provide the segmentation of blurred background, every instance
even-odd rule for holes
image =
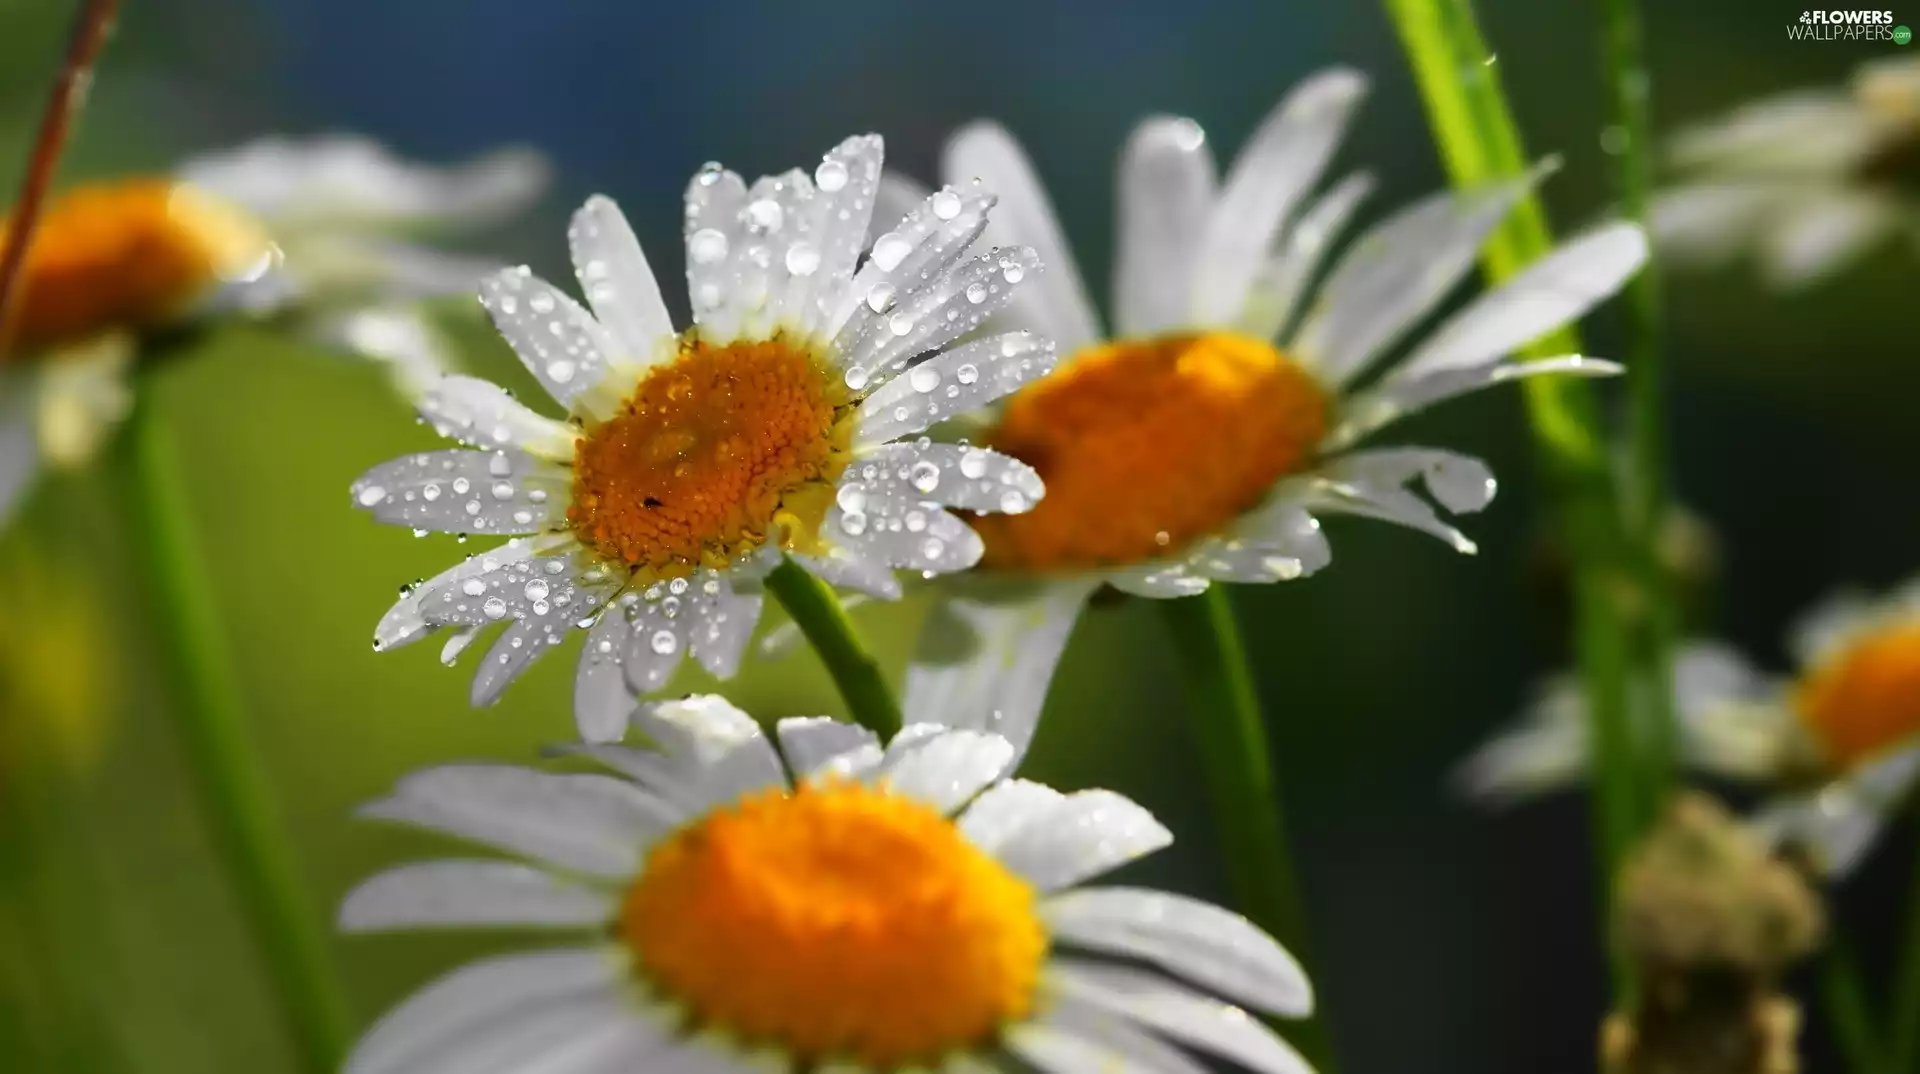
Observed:
[[[681,188],[709,158],[753,176],[810,162],[849,132],[884,132],[892,164],[928,177],[946,132],[976,116],[999,117],[1025,142],[1057,201],[1091,287],[1106,291],[1114,157],[1132,122],[1155,110],[1195,116],[1224,158],[1293,81],[1333,62],[1368,71],[1375,88],[1339,160],[1380,177],[1373,215],[1445,182],[1395,38],[1378,6],[1213,0],[1147,5],[1020,2],[663,5],[484,0],[131,0],[61,179],[170,170],[183,156],[273,132],[361,131],[410,158],[449,162],[510,142],[536,146],[556,165],[557,186],[536,213],[489,237],[482,249],[562,279],[566,213],[591,191],[622,202],[665,281],[678,279]],[[1467,527],[1482,549],[1474,558],[1393,526],[1333,521],[1336,565],[1307,581],[1237,590],[1306,875],[1318,985],[1350,1072],[1591,1070],[1603,991],[1584,805],[1574,794],[1496,814],[1470,807],[1447,784],[1449,767],[1518,708],[1534,679],[1566,658],[1557,587],[1540,541],[1518,393],[1492,391],[1422,416],[1397,438],[1484,454],[1503,478],[1503,495]],[[275,1072],[290,1062],[244,929],[218,874],[156,679],[121,510],[98,474],[43,482],[0,555],[0,1066],[9,1071]],[[490,710],[467,709],[467,673],[440,668],[431,645],[376,656],[368,639],[399,584],[436,572],[456,551],[449,536],[414,540],[349,508],[347,484],[369,465],[434,443],[370,366],[254,331],[230,330],[153,375],[148,385],[181,441],[225,627],[315,907],[327,914],[355,879],[433,844],[348,815],[416,765],[461,757],[530,760],[537,744],[570,739],[571,657],[548,658]],[[1667,278],[1678,492],[1718,533],[1721,575],[1699,624],[1783,670],[1782,632],[1797,612],[1839,583],[1884,587],[1920,566],[1920,431],[1912,306],[1920,264],[1902,247],[1791,298],[1769,295],[1747,271]],[[1133,878],[1205,896],[1225,895],[1169,657],[1151,609],[1124,605],[1089,616],[1067,654],[1028,774],[1064,787],[1113,786],[1148,804],[1180,837]],[[1605,211],[1608,186],[1594,5],[1483,0],[1481,14],[1532,151],[1565,157],[1545,197],[1563,229]],[[1792,86],[1843,80],[1856,63],[1893,46],[1787,40],[1797,4],[1669,0],[1645,8],[1662,130]],[[64,36],[71,0],[0,0],[0,184],[11,189]],[[362,1022],[466,955],[523,938],[404,935],[335,942]],[[752,662],[726,692],[761,717],[835,711],[838,700],[809,653]],[[1875,973],[1904,887],[1912,836],[1897,832],[1839,898]],[[859,614],[896,668],[921,610],[913,603]],[[463,308],[468,363],[520,386],[509,352]],[[1615,353],[1605,314],[1587,328],[1591,353]],[[1813,1018],[1810,1069],[1826,1066],[1824,1033]]]

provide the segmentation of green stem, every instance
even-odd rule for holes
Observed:
[[[1649,814],[1636,771],[1631,709],[1635,637],[1627,610],[1637,579],[1596,399],[1589,383],[1576,378],[1538,376],[1524,381],[1527,410],[1545,478],[1574,567],[1575,645],[1593,730],[1594,814],[1604,936],[1610,934],[1612,887],[1623,855]],[[1468,188],[1522,175],[1527,165],[1525,151],[1501,88],[1496,55],[1486,48],[1469,0],[1385,0],[1410,62],[1454,186]],[[1550,252],[1553,240],[1539,198],[1528,194],[1489,241],[1482,257],[1488,277],[1496,283]],[[1532,357],[1582,352],[1579,337],[1566,325],[1527,349]],[[1631,987],[1617,952],[1614,959],[1616,992]]]
[[[150,585],[148,605],[163,652],[173,697],[169,708],[177,724],[221,862],[260,947],[269,978],[293,1038],[302,1069],[312,1074],[334,1074],[350,1037],[350,1018],[331,959],[326,933],[311,910],[265,767],[249,734],[240,694],[224,646],[210,577],[200,556],[175,448],[148,399],[142,399],[123,433],[119,477],[135,526],[132,535]]]
[[[1920,1069],[1920,847],[1916,847],[1913,877],[1905,894],[1908,908],[1903,939],[1904,947],[1895,982],[1889,1020],[1892,1036],[1890,1071],[1908,1071]],[[1920,831],[1920,818],[1915,818],[1916,829]]]
[[[1178,656],[1189,697],[1189,724],[1194,728],[1237,908],[1281,941],[1303,963],[1308,961],[1305,913],[1261,710],[1226,588],[1216,585],[1200,596],[1158,601]],[[1285,1023],[1281,1028],[1321,1074],[1331,1074],[1336,1065],[1323,1009],[1308,1020]]]
[[[1819,992],[1836,1044],[1848,1069],[1854,1074],[1886,1074],[1907,1069],[1898,1065],[1882,1068],[1861,971],[1850,943],[1836,928],[1831,935],[1819,968]]]
[[[1678,630],[1674,587],[1660,551],[1662,528],[1668,517],[1666,377],[1659,344],[1661,313],[1659,278],[1651,259],[1627,285],[1623,307],[1627,332],[1627,474],[1623,489],[1624,515],[1637,555],[1644,604],[1637,663],[1643,678],[1642,711],[1646,713],[1643,766],[1649,802],[1660,803],[1671,789],[1678,763],[1672,696],[1672,655]],[[1604,54],[1611,142],[1618,163],[1617,180],[1622,216],[1646,228],[1648,223],[1653,184],[1653,166],[1650,77],[1644,58],[1643,32],[1636,0],[1605,0]]]
[[[887,741],[903,726],[900,708],[881,671],[879,663],[864,646],[840,602],[828,584],[790,560],[785,560],[767,576],[766,586],[797,625],[826,666],[849,709],[852,719]]]

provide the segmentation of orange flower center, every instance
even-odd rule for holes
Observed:
[[[990,446],[1033,465],[1046,483],[1046,497],[1027,514],[984,516],[973,521],[986,543],[985,564],[1005,569],[1089,568],[1133,564],[1169,555],[1221,528],[1259,501],[1275,481],[1307,464],[1328,426],[1330,403],[1327,393],[1307,372],[1265,341],[1229,333],[1208,333],[1096,345],[1079,353],[1052,375],[1014,396],[988,440]]]
[[[1810,732],[1824,748],[1830,764],[1843,769],[1920,732],[1920,623],[1908,622],[1872,633],[1855,641],[1805,675],[1796,689],[1796,709]]]
[[[185,186],[162,179],[147,178],[78,187],[51,201],[44,210],[25,261],[14,338],[20,352],[80,342],[106,331],[146,329],[173,319],[218,284],[260,258],[268,248],[263,233],[235,210]]]
[[[688,1008],[695,1024],[721,1029],[750,1045],[775,1047],[806,1065],[848,1060],[872,1071],[915,1065],[937,1067],[943,1055],[990,1044],[1002,1026],[1028,1016],[1048,943],[1031,888],[965,839],[948,819],[924,804],[862,785],[840,783],[760,793],[693,823],[654,848],[624,903],[618,931],[635,954],[638,974],[660,994]]]
[[[834,483],[850,459],[850,397],[839,377],[816,355],[783,339],[713,346],[689,334],[674,361],[653,368],[615,416],[591,429],[577,442],[569,519],[576,536],[606,558],[659,578],[683,575],[702,565],[720,567],[772,538],[786,548],[810,549],[832,500]]]

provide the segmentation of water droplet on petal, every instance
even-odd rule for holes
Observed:
[[[867,530],[868,520],[866,514],[855,512],[846,512],[841,520],[841,528],[848,535],[858,537]]]
[[[983,477],[987,470],[990,456],[986,451],[978,449],[970,449],[962,454],[960,461],[960,468],[963,475],[971,480]]]
[[[381,485],[370,485],[360,491],[357,498],[360,505],[369,508],[377,505],[386,500],[388,493]]]
[[[921,493],[931,493],[938,486],[940,478],[939,466],[929,460],[922,459],[911,467],[910,482]]]
[[[883,312],[891,306],[895,298],[896,290],[892,285],[883,282],[875,285],[869,290],[865,301],[870,310],[877,313]]]
[[[863,511],[867,501],[867,495],[864,489],[857,485],[842,485],[836,493],[836,501],[842,510],[850,515],[857,514]]]
[[[821,259],[820,251],[812,245],[803,242],[795,244],[787,250],[785,258],[786,269],[793,275],[803,277],[811,275],[819,266]]]
[[[821,191],[829,193],[836,192],[844,188],[849,177],[848,170],[845,164],[838,160],[828,159],[819,164],[814,172],[815,183]]]
[[[966,287],[964,293],[966,299],[969,303],[978,304],[984,301],[988,295],[988,288],[983,283],[975,282]]]
[[[999,500],[999,506],[1001,511],[1008,514],[1017,514],[1022,513],[1029,509],[1030,505],[1026,495],[1018,490],[1010,489],[1003,492]]]
[[[540,601],[545,600],[549,593],[549,584],[545,581],[537,578],[528,581],[524,587],[524,594],[529,601]]]
[[[913,249],[913,243],[896,232],[887,232],[879,237],[875,242],[872,253],[872,261],[883,271],[890,272],[897,267]]]
[[[932,210],[935,216],[942,220],[952,220],[960,213],[962,206],[961,197],[950,190],[942,190],[932,195],[930,201]]]
[[[960,366],[956,371],[956,379],[963,385],[971,385],[977,382],[979,375],[979,371],[976,365],[969,363]]]
[[[759,199],[747,205],[745,212],[749,227],[760,233],[769,233],[778,231],[784,222],[784,211],[778,202],[770,199]]]
[[[922,365],[914,368],[909,374],[909,383],[914,390],[923,393],[931,392],[940,384],[940,376],[938,370],[928,365]]]
[[[668,655],[674,653],[678,647],[678,637],[672,632],[664,629],[655,632],[650,639],[650,646],[655,653],[661,655]]]
[[[498,597],[487,598],[481,608],[487,618],[497,620],[504,618],[507,613],[507,607],[505,601]]]
[[[695,232],[688,240],[688,254],[691,260],[697,264],[712,264],[723,260],[727,255],[729,243],[726,234],[712,228],[703,228]]]

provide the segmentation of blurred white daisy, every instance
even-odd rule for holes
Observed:
[[[981,418],[981,442],[1033,465],[1048,485],[1047,500],[1022,517],[979,520],[986,571],[1042,583],[1019,600],[961,602],[947,609],[966,630],[934,631],[909,680],[909,708],[949,721],[989,712],[1018,723],[1036,719],[1053,663],[1085,598],[1103,583],[1145,597],[1184,597],[1215,582],[1273,582],[1316,572],[1331,556],[1315,515],[1334,513],[1382,519],[1422,530],[1467,553],[1475,546],[1409,487],[1418,482],[1448,511],[1478,511],[1494,494],[1494,478],[1479,460],[1436,448],[1357,448],[1382,426],[1443,399],[1529,375],[1610,375],[1618,366],[1578,356],[1514,363],[1506,355],[1609,297],[1644,260],[1645,239],[1634,226],[1611,224],[1571,242],[1418,338],[1413,332],[1472,270],[1482,243],[1535,181],[1529,177],[1467,194],[1438,193],[1376,224],[1333,259],[1336,241],[1372,184],[1360,174],[1313,193],[1366,86],[1357,73],[1334,69],[1306,80],[1266,118],[1221,180],[1201,129],[1189,119],[1150,118],[1134,132],[1119,162],[1117,239],[1110,336],[1095,315],[1044,191],[1011,135],[990,123],[964,129],[947,146],[947,177],[978,176],[1002,198],[986,241],[1029,241],[1050,268],[1047,278],[1015,299],[1003,319],[1050,335],[1068,355],[1058,371]],[[1380,371],[1378,362],[1413,336],[1413,344]]]
[[[592,745],[579,749],[620,775],[557,774],[497,765],[452,765],[414,773],[364,815],[414,824],[518,854],[526,863],[456,858],[401,866],[365,881],[343,903],[340,923],[348,931],[488,927],[552,930],[570,936],[568,946],[483,959],[448,974],[401,1003],[367,1032],[344,1067],[350,1074],[647,1071],[716,1074],[797,1070],[982,1074],[995,1071],[1199,1073],[1206,1068],[1183,1048],[1217,1055],[1258,1074],[1305,1074],[1306,1063],[1246,1009],[1299,1017],[1311,1011],[1312,991],[1298,963],[1248,920],[1206,903],[1144,888],[1083,886],[1088,880],[1168,844],[1170,834],[1140,806],[1107,790],[1065,794],[1005,775],[1016,749],[996,735],[915,723],[884,747],[866,730],[825,719],[783,719],[776,749],[750,717],[714,696],[642,707],[634,721],[658,751]]]
[[[1803,847],[1819,867],[1837,876],[1853,869],[1920,774],[1920,578],[1876,600],[1849,593],[1834,598],[1809,615],[1791,636],[1791,649],[1802,671],[1790,680],[1767,675],[1725,645],[1700,641],[1682,648],[1676,661],[1674,706],[1680,747],[1685,763],[1714,775],[1778,788],[1781,794],[1752,817],[1764,835]],[[1571,676],[1558,676],[1545,684],[1519,726],[1489,741],[1462,765],[1459,780],[1472,795],[1507,802],[1584,780],[1587,768],[1587,711],[1578,684]]]
[[[1743,106],[1721,118],[1680,133],[1667,153],[1676,178],[1655,197],[1650,224],[1664,255],[1711,264],[1751,254],[1772,286],[1796,288],[1846,266],[1882,242],[1905,235],[1920,244],[1920,58],[1903,56],[1870,61],[1858,68],[1850,86],[1791,92]]]
[[[132,405],[131,373],[143,337],[224,312],[287,316],[295,330],[386,361],[403,393],[414,396],[447,368],[442,346],[409,300],[470,289],[493,264],[447,255],[398,236],[436,226],[445,231],[492,222],[527,205],[545,183],[545,166],[519,150],[498,153],[448,171],[402,163],[364,139],[335,136],[304,142],[270,139],[222,154],[190,160],[175,174],[82,184],[55,198],[44,212],[25,263],[18,311],[7,353],[0,356],[0,521],[43,466],[73,467],[88,460]]]
[[[1003,306],[1040,267],[1031,248],[1009,246],[970,256],[994,200],[976,185],[934,192],[859,260],[881,170],[882,140],[862,135],[830,151],[811,176],[796,170],[748,184],[715,164],[699,171],[686,191],[685,234],[694,327],[676,335],[645,255],[613,202],[594,197],[577,213],[569,235],[575,266],[593,313],[521,268],[488,279],[481,299],[530,371],[569,414],[565,423],[534,413],[488,382],[451,375],[427,394],[421,411],[439,430],[478,449],[414,454],[373,469],[352,487],[353,499],[383,521],[441,532],[526,535],[412,588],[377,627],[375,647],[386,648],[450,626],[449,661],[485,626],[505,625],[473,679],[473,703],[488,705],[529,662],[577,628],[590,630],[578,669],[574,710],[583,736],[599,740],[620,734],[633,693],[659,689],[687,654],[716,676],[732,675],[761,609],[760,581],[786,556],[830,582],[885,597],[899,596],[894,567],[942,573],[970,567],[981,555],[981,539],[947,508],[1016,512],[1030,508],[1043,491],[1030,467],[992,452],[913,439],[936,421],[990,402],[1052,369],[1053,345],[1026,331],[1006,332],[940,351]]]

